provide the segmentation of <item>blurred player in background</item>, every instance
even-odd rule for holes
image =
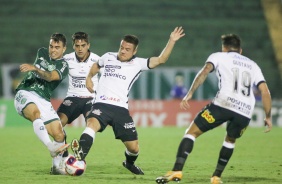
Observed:
[[[171,89],[170,94],[173,100],[174,99],[183,99],[183,98],[186,94],[188,90],[187,89],[184,85],[184,77],[181,75],[176,75],[175,78],[175,84]]]
[[[86,80],[86,85],[89,91],[93,93],[93,84],[91,78],[96,75],[101,67],[104,67],[104,71],[100,78],[97,90],[97,95],[90,113],[87,117],[87,126],[81,136],[79,141],[75,139],[71,143],[74,154],[80,160],[84,160],[89,152],[94,141],[96,132],[102,132],[108,125],[112,126],[116,139],[120,139],[124,144],[126,148],[125,153],[126,160],[123,162],[123,166],[133,173],[139,175],[144,175],[143,171],[137,166],[134,164],[139,154],[138,135],[132,118],[129,113],[128,106],[128,94],[134,82],[135,82],[142,72],[156,67],[165,63],[168,59],[176,42],[184,35],[182,27],[176,27],[172,32],[166,46],[162,52],[158,57],[152,57],[147,59],[136,57],[137,50],[139,41],[137,37],[133,35],[125,35],[121,41],[120,47],[118,52],[109,52],[105,54],[99,59],[98,63],[94,63]]]
[[[49,45],[49,50],[46,48],[40,48],[37,53],[37,56],[33,65],[29,64],[24,64],[20,65],[20,72],[28,72],[22,81],[16,89],[16,93],[14,103],[17,112],[22,116],[32,122],[34,131],[37,136],[49,150],[52,157],[56,156],[60,153],[68,148],[68,144],[65,144],[64,137],[65,137],[60,120],[50,101],[52,93],[55,89],[68,74],[68,64],[63,58],[63,54],[66,49],[66,37],[62,34],[56,33],[51,35]],[[50,139],[49,134],[53,137],[54,141]]]
[[[99,56],[89,51],[90,47],[89,36],[86,32],[77,32],[72,35],[72,43],[74,52],[65,55],[64,58],[69,66],[69,85],[66,97],[58,108],[57,112],[61,120],[63,126],[71,123],[82,114],[85,119],[91,108],[93,99],[95,98],[95,93],[91,93],[87,90],[85,82],[88,74],[93,64],[99,60]],[[59,155],[53,159],[53,165],[51,169],[51,174],[66,174],[65,170],[64,163],[68,155],[68,150],[63,155]],[[91,78],[94,85],[94,90],[95,92],[98,85],[98,79],[97,74]]]
[[[198,137],[204,133],[227,122],[226,132],[227,131],[224,142],[219,154],[217,165],[211,179],[211,184],[216,184],[223,183],[220,177],[232,155],[235,145],[236,138],[240,138],[248,126],[251,119],[255,104],[255,99],[253,91],[253,84],[257,86],[262,96],[262,101],[265,113],[265,125],[269,127],[264,131],[266,132],[270,131],[272,127],[271,116],[271,104],[272,102],[269,90],[261,70],[255,62],[242,55],[241,42],[240,38],[237,35],[231,34],[221,36],[222,42],[222,52],[213,53],[208,58],[203,68],[197,74],[186,96],[185,96],[180,104],[181,109],[186,109],[190,108],[188,101],[190,100],[198,87],[205,81],[208,74],[213,71],[217,73],[219,90],[212,102],[202,109],[195,118],[186,132],[179,146],[174,167],[163,176],[157,178],[155,182],[163,184],[172,181],[180,181],[182,178],[182,171],[187,157],[191,154],[195,140]]]

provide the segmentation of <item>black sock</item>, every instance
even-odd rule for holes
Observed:
[[[139,155],[128,155],[126,151],[125,152],[126,162],[130,164],[134,164],[134,163],[136,160],[138,156]]]
[[[218,161],[217,166],[213,174],[213,176],[216,176],[221,177],[222,172],[224,171],[225,167],[230,159],[232,155],[234,148],[229,148],[222,146],[221,151],[220,150]]]
[[[68,157],[69,153],[67,149],[66,152],[65,150],[62,156],[63,157]],[[65,137],[65,144],[67,144],[67,135],[64,129],[63,130]]]
[[[192,139],[188,138],[184,137],[186,138],[183,138],[178,148],[178,150],[175,163],[173,169],[171,170],[176,171],[182,171],[186,160],[188,156],[192,151],[194,143],[194,141]]]
[[[82,159],[86,159],[85,158],[89,152],[91,147],[93,143],[93,136],[92,138],[89,134],[83,133],[80,138],[79,143],[82,149],[84,154]]]

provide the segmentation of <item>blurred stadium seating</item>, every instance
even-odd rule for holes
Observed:
[[[281,80],[275,57],[260,1],[256,0],[239,1],[225,0],[218,0],[214,1],[208,0],[179,0],[175,1],[169,0],[156,0],[152,1],[146,0],[142,1],[138,0],[82,0],[78,1],[70,0],[62,0],[58,1],[52,0],[45,1],[31,0],[20,1],[16,0],[3,0],[0,9],[1,14],[0,19],[1,46],[0,53],[0,63],[20,63],[27,62],[32,63],[38,48],[43,46],[48,47],[49,36],[55,32],[62,32],[68,37],[68,47],[67,52],[72,51],[70,38],[72,34],[77,31],[84,31],[89,33],[91,37],[91,50],[100,55],[108,51],[117,51],[120,38],[125,34],[134,34],[138,36],[141,41],[138,54],[143,57],[148,57],[159,54],[166,43],[170,33],[175,26],[182,26],[185,28],[186,38],[180,41],[177,45],[169,61],[166,66],[179,66],[183,67],[198,66],[202,66],[209,54],[221,50],[220,36],[225,33],[235,33],[240,35],[243,41],[243,54],[255,60],[263,69],[273,96],[277,98],[282,98],[282,89],[280,89]]]

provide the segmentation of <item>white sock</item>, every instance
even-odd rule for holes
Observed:
[[[95,134],[96,134],[94,130],[88,127],[87,126],[83,132],[83,133],[87,134],[93,138],[93,144],[95,139]]]
[[[33,121],[33,128],[35,133],[42,143],[46,146],[48,145],[48,143],[52,142],[50,138],[43,122],[41,119],[35,119],[37,120]]]

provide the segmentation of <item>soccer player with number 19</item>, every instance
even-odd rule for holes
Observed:
[[[270,93],[261,70],[255,62],[248,58],[242,55],[241,42],[240,38],[236,35],[232,34],[222,35],[222,52],[213,53],[208,58],[203,68],[197,74],[188,92],[180,104],[181,109],[187,109],[190,107],[188,102],[192,97],[196,89],[203,83],[210,72],[215,71],[218,78],[218,84],[219,90],[211,103],[202,109],[191,123],[184,136],[178,148],[175,164],[171,171],[167,172],[164,176],[158,177],[155,182],[164,184],[170,181],[180,181],[182,178],[182,171],[187,157],[191,154],[196,138],[208,131],[219,126],[227,121],[227,125],[226,129],[227,133],[219,154],[217,165],[210,181],[213,184],[218,184],[223,183],[220,177],[232,155],[235,145],[236,139],[242,136],[248,125],[251,119],[255,104],[255,98],[253,92],[252,86],[256,84],[262,95],[262,101],[265,113],[265,118],[264,122],[266,126],[268,126],[265,132],[269,132],[272,126],[271,117],[271,98]]]

